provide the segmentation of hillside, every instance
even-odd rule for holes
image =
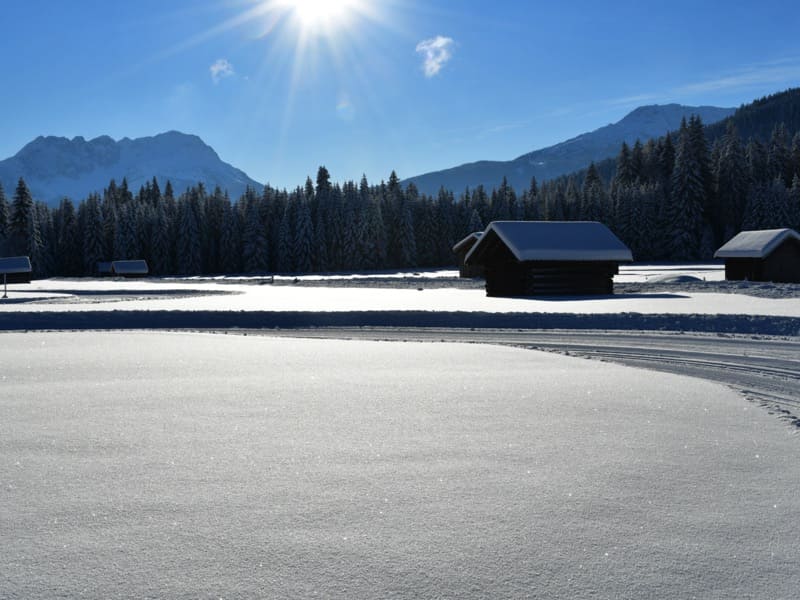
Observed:
[[[489,189],[497,187],[505,175],[510,185],[520,191],[528,187],[532,176],[542,182],[586,167],[592,161],[598,162],[616,155],[623,141],[632,144],[637,139],[644,141],[676,129],[684,117],[698,114],[705,123],[713,123],[731,115],[735,109],[704,106],[688,106],[671,104],[644,106],[637,108],[618,122],[578,136],[550,147],[530,152],[510,161],[480,161],[404,179],[404,185],[413,182],[422,193],[435,194],[442,186],[458,193],[468,187],[473,189],[480,184]]]

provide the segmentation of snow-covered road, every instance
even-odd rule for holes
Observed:
[[[11,598],[288,598],[794,598],[800,571],[798,431],[720,385],[696,379],[522,349],[480,344],[406,344],[176,333],[29,333],[0,334],[0,596]]]

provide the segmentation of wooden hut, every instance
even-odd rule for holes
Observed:
[[[800,234],[790,228],[781,229],[746,231],[741,232],[717,250],[714,256],[725,260],[725,272],[727,280],[741,280],[792,283],[800,283]]]
[[[0,279],[6,280],[4,281],[9,284],[24,283],[30,283],[32,278],[32,266],[28,256],[19,256],[15,257],[0,258]]]
[[[459,276],[462,278],[469,278],[484,277],[485,273],[482,265],[467,266],[464,261],[465,257],[482,236],[482,232],[473,232],[463,239],[454,245],[453,250],[457,257],[457,263],[459,267]]]
[[[150,271],[145,260],[121,260],[111,262],[111,268],[113,275],[121,277],[130,278],[146,277]]]
[[[573,295],[613,294],[613,276],[618,273],[619,263],[632,261],[631,251],[603,224],[594,222],[494,221],[490,224],[465,258],[465,264],[484,266],[486,274],[486,291],[488,296]]]
[[[98,275],[102,277],[109,277],[113,275],[112,265],[112,261],[103,261],[97,263],[96,267]]]
[[[7,284],[30,283],[32,278],[32,266],[28,256],[19,256],[15,257],[0,258],[0,280],[2,284],[3,293],[2,298],[7,298]]]

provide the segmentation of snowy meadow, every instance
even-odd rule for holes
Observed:
[[[622,270],[614,297],[488,299],[478,284],[454,280],[452,272],[376,274],[306,278],[129,281],[54,279],[13,287],[1,305],[0,376],[0,536],[4,546],[0,598],[180,598],[214,597],[435,598],[790,598],[795,596],[800,552],[798,430],[725,386],[694,378],[527,350],[483,344],[405,343],[275,338],[268,329],[290,325],[301,315],[309,325],[373,318],[391,325],[443,322],[474,329],[511,321],[523,326],[595,328],[599,323],[631,332],[650,322],[670,329],[692,324],[709,336],[720,326],[763,336],[774,329],[789,341],[800,332],[800,291],[794,286],[727,284],[717,265],[639,266]],[[261,335],[225,335],[227,322],[262,329]]]

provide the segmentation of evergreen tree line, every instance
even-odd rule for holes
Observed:
[[[631,148],[623,142],[607,184],[602,180],[601,171],[594,163],[584,172],[560,178],[543,184],[540,194],[545,210],[545,218],[551,220],[596,220],[604,222],[631,248],[636,260],[703,260],[711,258],[718,247],[744,229],[800,228],[800,133],[789,134],[784,124],[776,125],[765,144],[755,138],[745,141],[738,134],[733,120],[728,120],[725,134],[708,144],[705,129],[698,116],[682,121],[679,131],[645,143],[638,141]]]
[[[236,273],[295,273],[449,266],[455,262],[451,249],[455,242],[495,220],[596,220],[606,223],[631,248],[637,260],[693,260],[710,258],[717,247],[741,230],[786,227],[800,229],[800,133],[791,134],[783,124],[774,127],[768,141],[742,139],[729,119],[725,133],[709,144],[699,117],[682,122],[679,132],[646,143],[622,144],[611,174],[604,182],[602,165],[538,185],[535,179],[519,194],[505,180],[489,193],[481,185],[456,197],[444,188],[434,197],[420,194],[413,184],[403,186],[394,171],[386,182],[371,186],[363,176],[359,183],[333,184],[326,167],[320,167],[316,178],[291,191],[265,186],[261,193],[250,188],[236,201],[218,188],[209,193],[201,183],[176,197],[169,181],[162,192],[155,177],[134,195],[125,180],[81,201],[77,207],[67,198],[54,208],[35,201],[21,178],[10,202],[0,186],[0,255],[29,255],[37,276],[79,276],[96,274],[98,261],[144,258],[154,276]]]
[[[492,202],[483,192],[474,195],[477,202],[456,203],[452,193],[442,191],[437,198],[421,196],[412,184],[404,188],[395,173],[379,185],[369,185],[364,176],[359,183],[332,184],[328,170],[320,166],[315,184],[309,177],[304,186],[288,191],[265,186],[261,193],[251,189],[235,202],[218,188],[209,193],[201,183],[176,196],[169,181],[162,192],[155,178],[133,194],[124,179],[119,186],[113,180],[102,195],[93,194],[76,205],[65,197],[55,209],[33,199],[24,179],[20,179],[10,201],[0,186],[0,256],[30,255],[35,277],[96,275],[99,262],[129,259],[146,259],[152,275],[186,275],[239,273],[296,273],[428,267],[454,265],[453,244],[474,229],[482,228],[484,219],[508,216],[491,213]],[[506,189],[510,199],[514,198],[513,190]]]

